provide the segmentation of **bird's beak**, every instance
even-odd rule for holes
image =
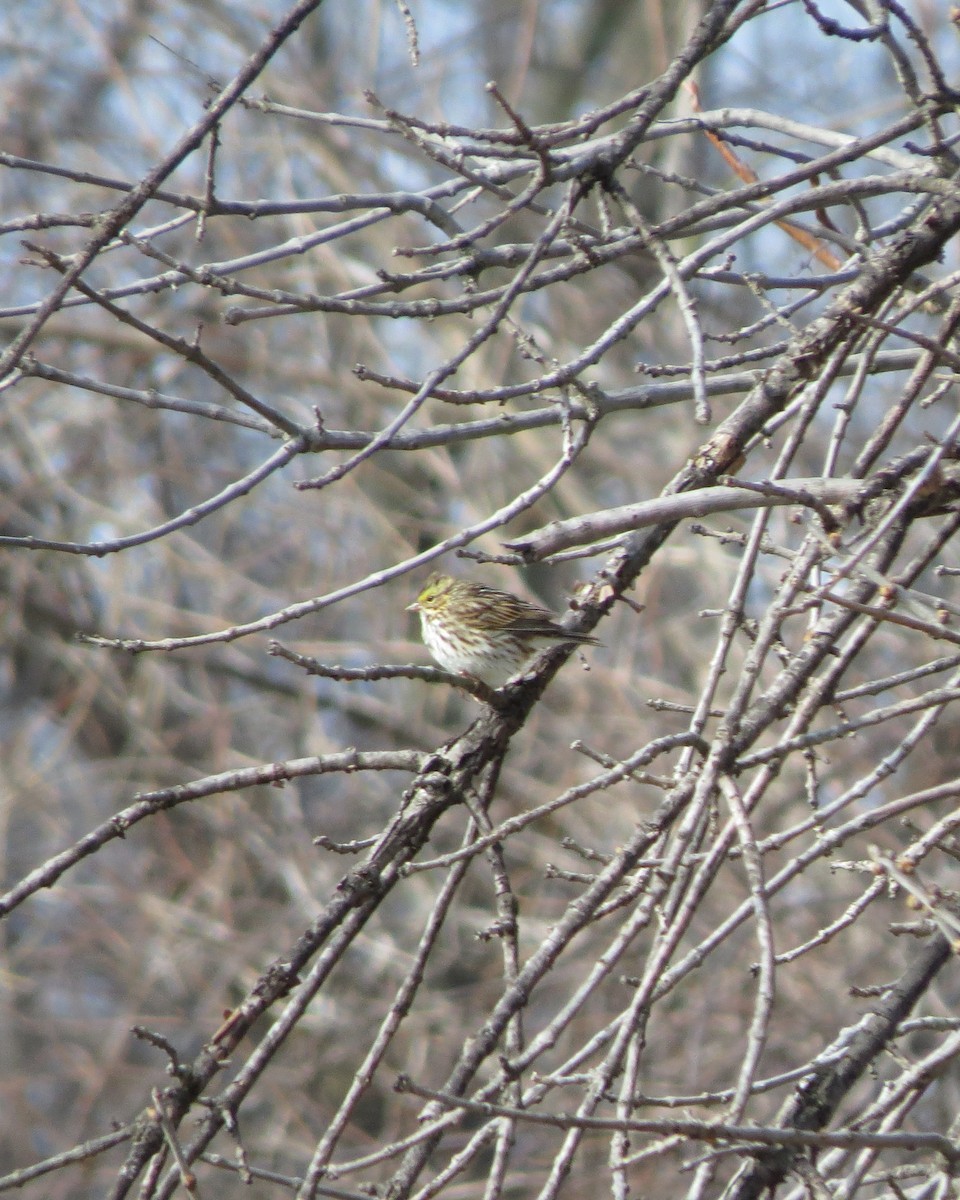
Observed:
[[[420,611],[420,605],[416,602],[415,602],[407,606],[406,607],[405,611],[412,612],[416,612]]]

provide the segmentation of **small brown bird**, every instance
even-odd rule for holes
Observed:
[[[509,593],[482,584],[461,580],[442,574],[432,574],[415,601],[407,609],[420,614],[423,640],[435,660],[446,670],[478,679],[492,688],[498,688],[521,669],[530,657],[550,643],[601,644],[592,636],[570,632],[561,626],[552,612]]]

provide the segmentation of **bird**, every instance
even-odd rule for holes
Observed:
[[[597,638],[562,628],[554,613],[515,595],[483,584],[435,572],[427,579],[415,602],[406,609],[419,614],[423,640],[434,659],[447,671],[478,680],[493,689],[499,688],[523,667],[530,657],[549,644],[570,643],[599,646]]]

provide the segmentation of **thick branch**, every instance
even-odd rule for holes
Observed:
[[[823,1052],[818,1066],[799,1086],[781,1114],[779,1124],[786,1130],[820,1130],[829,1123],[845,1095],[870,1067],[897,1031],[898,1027],[923,995],[939,971],[951,957],[950,945],[939,933],[917,956],[875,1010],[865,1016],[854,1030],[844,1031],[837,1043]],[[791,1169],[800,1152],[800,1147],[789,1145],[775,1150],[758,1152],[752,1165],[733,1181],[724,1200],[757,1200],[773,1191]]]

